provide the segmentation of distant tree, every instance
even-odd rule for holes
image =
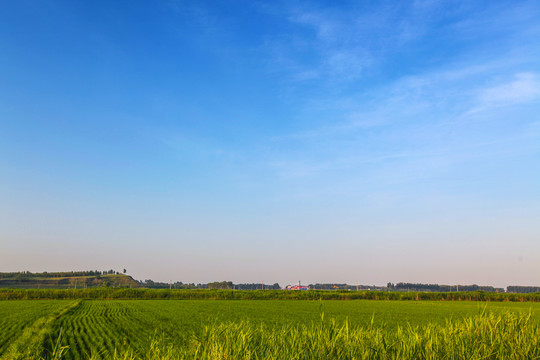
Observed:
[[[233,283],[230,281],[223,281],[221,282],[212,282],[207,284],[207,287],[210,289],[232,289],[233,287]]]
[[[533,293],[540,292],[540,287],[530,286],[508,286],[507,288],[507,292],[512,293]]]

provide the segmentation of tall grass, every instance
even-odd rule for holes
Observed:
[[[110,354],[102,354],[91,357],[91,359],[105,358],[117,360],[142,360],[203,359],[207,360],[228,359],[476,359],[540,359],[540,326],[527,315],[510,313],[496,314],[484,313],[461,320],[448,320],[445,325],[432,324],[420,327],[402,326],[393,331],[372,325],[368,326],[355,326],[346,321],[339,323],[333,320],[328,321],[324,320],[307,326],[288,326],[276,329],[246,322],[217,324],[205,327],[192,335],[188,343],[181,346],[175,346],[174,342],[161,338],[154,339],[146,352],[116,351]]]

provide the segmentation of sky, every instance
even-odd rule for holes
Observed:
[[[52,271],[125,269],[137,280],[204,282],[228,280],[238,283],[339,283],[384,285],[388,282],[493,285],[540,285],[540,7],[539,1],[190,1],[19,1],[0,2],[0,271]]]

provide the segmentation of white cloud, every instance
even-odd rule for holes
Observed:
[[[484,89],[480,93],[478,97],[480,104],[474,111],[476,112],[488,109],[525,103],[534,101],[540,99],[540,77],[535,73],[521,73],[516,75],[513,80]]]

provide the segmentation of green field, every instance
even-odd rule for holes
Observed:
[[[263,328],[265,334],[283,331],[290,335],[291,329],[312,329],[320,324],[322,314],[326,323],[349,324],[353,328],[374,328],[387,333],[394,333],[399,328],[420,327],[432,324],[444,328],[448,319],[458,322],[487,310],[495,314],[512,313],[526,315],[531,313],[531,323],[540,324],[540,303],[501,303],[422,301],[379,301],[365,300],[343,301],[287,301],[183,300],[85,300],[81,301],[43,300],[0,301],[0,357],[15,358],[13,344],[19,343],[36,342],[44,348],[38,355],[45,356],[51,352],[61,332],[62,344],[69,346],[62,358],[69,359],[82,359],[98,355],[109,358],[115,349],[144,355],[157,341],[163,349],[180,349],[186,347],[205,331],[227,327],[228,331],[236,332]],[[42,338],[28,330],[33,327],[42,332]],[[256,331],[250,337],[261,336]],[[236,324],[241,328],[230,328]]]
[[[30,326],[37,320],[65,306],[69,302],[63,301],[8,301],[6,302],[0,302],[0,354],[4,353],[9,345],[19,337],[23,333],[24,329]]]

